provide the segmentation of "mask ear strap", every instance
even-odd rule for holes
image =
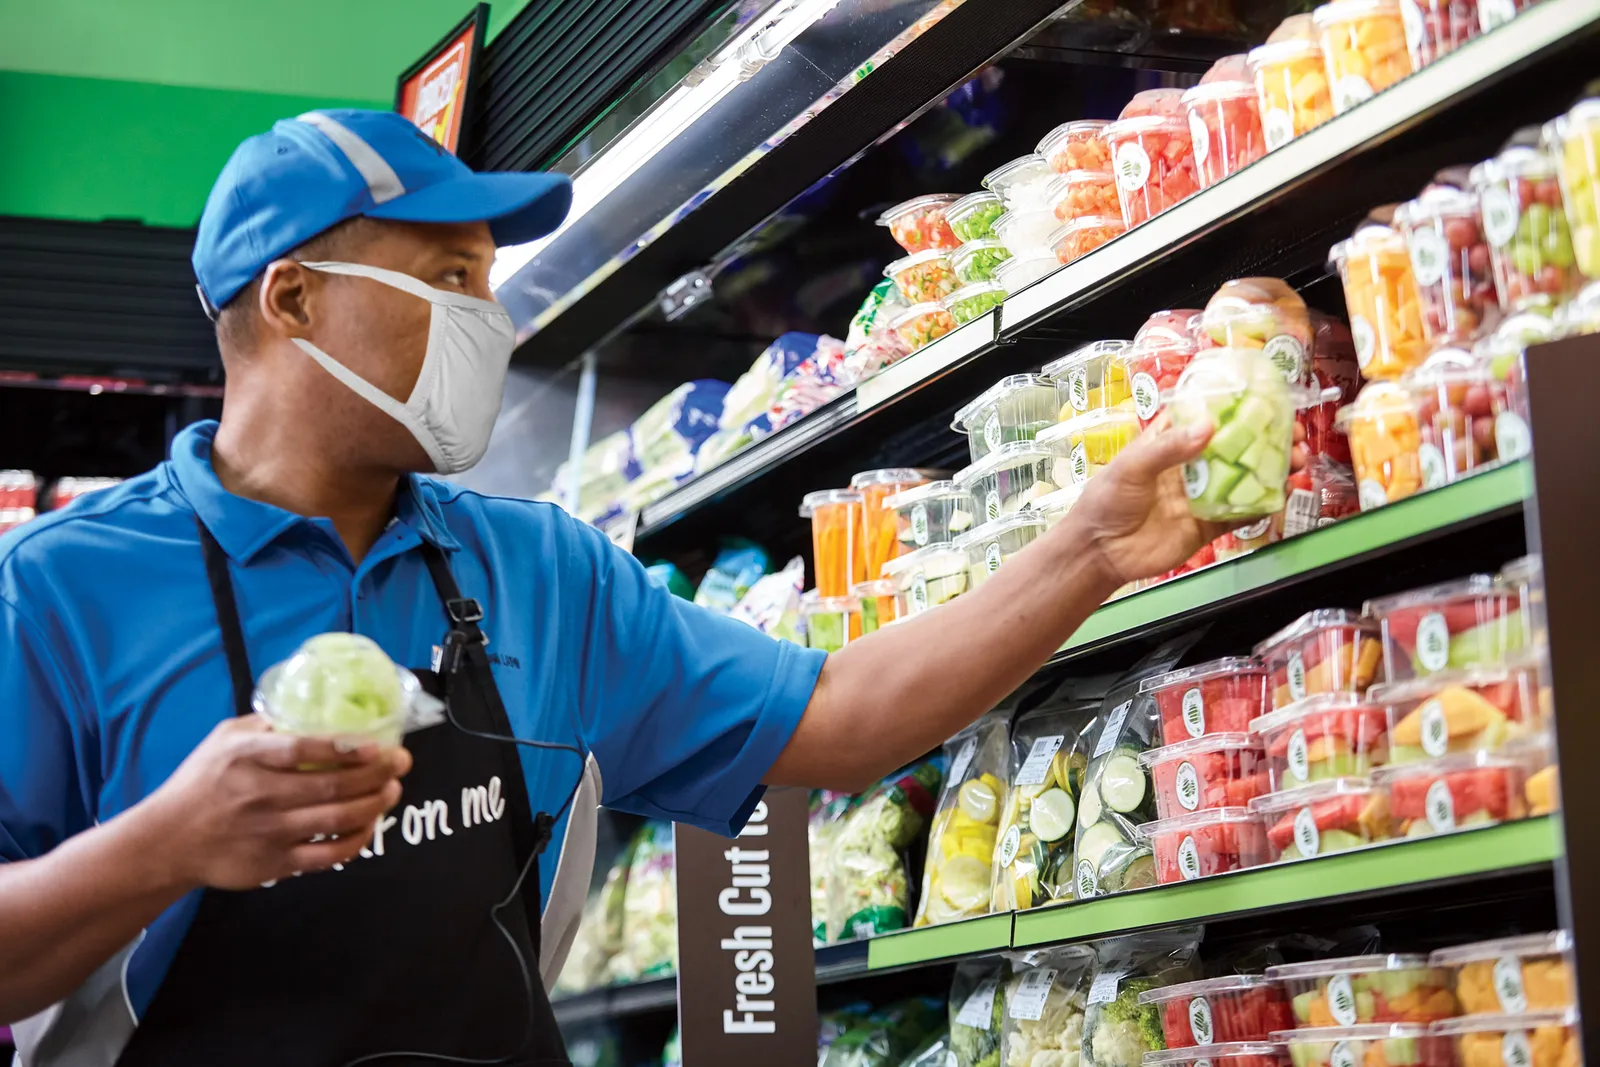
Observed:
[[[334,359],[314,344],[301,338],[291,338],[294,344],[343,384],[409,429],[423,446],[438,470],[444,468],[445,456],[431,443],[432,437],[409,408]]]
[[[412,276],[404,273],[371,265],[336,261],[302,261],[299,265],[319,272],[369,278],[414,295],[431,303],[441,292]]]

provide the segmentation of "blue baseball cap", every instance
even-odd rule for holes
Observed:
[[[415,222],[453,223],[487,221],[497,245],[519,244],[547,235],[559,226],[571,204],[571,183],[565,175],[536,172],[476,173],[397,112],[328,108],[277,122],[270,131],[245,140],[235,151],[212,188],[200,221],[192,261],[203,306],[212,315],[262,272],[268,264],[332,226],[355,216]]]

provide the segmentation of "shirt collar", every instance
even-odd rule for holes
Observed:
[[[178,488],[227,555],[239,564],[248,564],[254,556],[286,531],[310,520],[305,517],[267,503],[233,494],[223,487],[213,468],[211,454],[218,423],[210,419],[186,426],[174,439],[169,463]],[[446,526],[433,481],[416,475],[407,475],[396,500],[396,520],[414,529],[420,537],[449,552],[461,547]]]

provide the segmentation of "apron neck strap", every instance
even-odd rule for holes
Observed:
[[[210,531],[197,515],[195,520],[199,533],[206,569],[232,685],[236,716],[251,715],[254,682],[226,554]]]

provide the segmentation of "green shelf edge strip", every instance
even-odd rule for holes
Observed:
[[[1543,817],[1477,830],[1369,848],[1329,857],[1278,865],[1247,872],[1017,914],[1012,945],[1019,947],[1068,940],[1090,939],[1135,927],[1201,920],[1213,916],[1315,901],[1551,862],[1561,854],[1559,831],[1554,818]]]
[[[967,920],[943,925],[903,931],[874,938],[868,942],[868,971],[1008,948],[1012,941],[1014,913],[1006,913]]]
[[[1526,498],[1532,485],[1529,464],[1518,462],[1341,521],[1194,574],[1127,597],[1098,609],[1061,648],[1062,653],[1145,627],[1272,584],[1518,504]]]

